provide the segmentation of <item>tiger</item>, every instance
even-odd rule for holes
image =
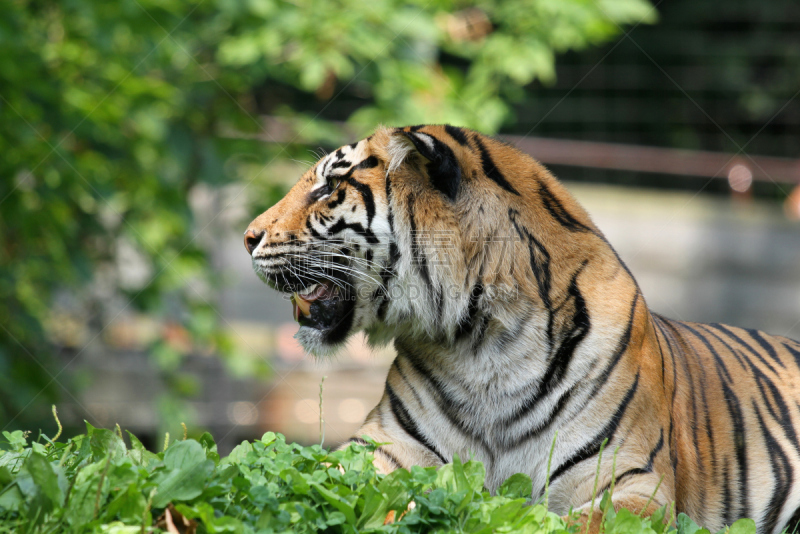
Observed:
[[[336,353],[355,332],[364,332],[370,345],[393,343],[396,353],[380,400],[351,440],[363,444],[363,436],[384,444],[375,451],[374,465],[382,473],[413,466],[443,466],[458,457],[479,459],[486,468],[486,488],[494,492],[507,477],[522,471],[533,481],[532,502],[543,495],[547,483],[549,509],[563,515],[573,511],[595,533],[603,518],[594,497],[612,488],[612,507],[649,515],[668,505],[714,532],[740,518],[754,518],[759,534],[774,534],[800,525],[800,342],[721,324],[702,324],[669,319],[650,310],[633,275],[586,212],[545,167],[506,142],[464,128],[447,125],[421,125],[398,128],[378,127],[372,135],[328,154],[311,167],[279,202],[252,221],[245,232],[244,243],[258,277],[291,299],[299,343],[318,358]]]

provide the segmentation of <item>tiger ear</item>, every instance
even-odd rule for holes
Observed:
[[[405,151],[400,146],[390,166],[390,171],[396,169],[412,150],[427,160],[426,169],[432,186],[453,201],[456,199],[461,184],[461,168],[453,151],[449,146],[432,135],[423,132],[402,130],[395,133],[393,137],[402,139],[401,145],[405,145]]]

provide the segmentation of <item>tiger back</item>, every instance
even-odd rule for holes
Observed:
[[[416,126],[396,129],[380,128],[368,138],[335,151],[315,164],[279,203],[250,223],[244,241],[258,275],[273,288],[290,295],[299,327],[297,338],[307,351],[319,355],[336,352],[356,331],[365,331],[372,344],[394,343],[397,354],[387,376],[384,395],[357,433],[387,444],[376,450],[375,463],[384,472],[415,465],[439,466],[459,455],[484,461],[489,490],[517,471],[532,476],[534,499],[544,491],[551,444],[557,431],[551,462],[549,504],[559,514],[578,509],[584,521],[600,512],[590,509],[601,445],[607,443],[599,468],[599,492],[613,486],[613,506],[649,514],[669,502],[712,531],[743,517],[755,518],[760,533],[777,533],[800,523],[800,343],[749,329],[672,321],[649,311],[635,279],[585,211],[544,167],[509,145],[469,130],[448,126]]]

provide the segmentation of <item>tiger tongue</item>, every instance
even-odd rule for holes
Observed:
[[[300,322],[301,314],[305,317],[310,317],[311,313],[310,308],[313,301],[326,298],[331,295],[330,287],[328,282],[324,282],[317,285],[311,293],[305,295],[301,295],[296,292],[292,294],[291,299],[293,307],[293,317],[295,321]]]

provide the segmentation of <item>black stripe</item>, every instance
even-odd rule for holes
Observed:
[[[372,155],[367,158],[363,160],[355,166],[356,170],[368,169],[377,167],[379,165],[379,161],[376,156]]]
[[[721,355],[710,343],[707,338],[707,336],[686,324],[682,325],[694,334],[707,348],[714,359],[716,366],[727,381],[732,383],[733,379]],[[709,331],[708,334],[715,338],[726,347],[729,351],[733,352],[731,348],[718,336],[714,333]],[[701,323],[700,327],[706,327],[707,325]]]
[[[332,209],[338,206],[343,203],[346,197],[346,190],[343,188],[338,190],[337,196],[335,199],[328,202],[328,207]]]
[[[795,431],[789,409],[778,387],[760,370],[752,366],[753,375],[755,376],[758,387],[767,409],[772,417],[779,423],[779,427],[783,429],[790,443],[792,443],[796,450],[800,453],[800,442]],[[765,387],[769,390],[772,402],[767,397]],[[773,406],[773,402],[777,408],[777,413]]]
[[[557,198],[553,194],[543,181],[539,181],[539,192],[544,205],[547,210],[551,215],[555,219],[564,227],[573,232],[589,232],[594,233],[593,230],[579,221],[568,212]]]
[[[656,314],[651,314],[655,319],[658,327],[668,346],[673,371],[671,401],[669,437],[670,453],[670,458],[673,471],[677,470],[679,459],[677,452],[676,437],[674,431],[674,415],[676,411],[676,403],[678,387],[678,363],[675,356],[682,356],[682,352],[678,352],[680,346],[675,336],[676,332],[668,319],[662,317]],[[685,363],[685,358],[681,358],[681,361]],[[669,330],[665,329],[665,326],[669,326]]]
[[[478,304],[484,290],[483,285],[479,282],[473,286],[470,292],[469,300],[467,308],[467,313],[465,317],[462,317],[457,326],[456,331],[456,337],[459,338],[471,334],[475,326],[475,323],[479,309]]]
[[[708,440],[711,468],[712,481],[716,476],[717,470],[717,460],[715,442],[713,435],[713,428],[711,423],[709,406],[707,401],[706,388],[701,386],[696,390],[692,387],[690,391],[699,391],[703,406],[701,411],[705,418],[706,435]],[[693,347],[693,352],[701,375],[699,379],[700,384],[706,385],[710,384],[706,374],[706,361],[700,357],[700,353],[697,349]],[[679,325],[693,334],[698,336],[712,354],[716,352],[714,349],[702,335],[686,323],[678,322]],[[695,420],[694,429],[695,435],[699,426],[699,420]],[[698,456],[699,458],[702,450],[698,449]]]
[[[463,146],[468,146],[468,140],[465,133],[461,128],[449,125],[444,126],[446,132],[458,143]]]
[[[728,460],[725,456],[722,473],[723,485],[723,493],[721,506],[724,511],[724,524],[731,525],[734,520],[733,512],[734,508],[732,501],[731,503],[730,473]]]
[[[334,235],[346,229],[349,229],[355,232],[365,239],[370,244],[377,244],[379,241],[372,231],[363,227],[360,223],[346,223],[342,217],[328,229],[328,235]]]
[[[773,533],[781,514],[782,509],[790,493],[793,479],[793,470],[786,454],[767,428],[764,422],[759,409],[753,399],[753,409],[759,424],[767,449],[775,480],[774,489],[765,513],[763,533]]]
[[[785,343],[782,343],[784,347],[794,358],[797,366],[800,367],[800,351],[797,350],[793,348],[789,344],[784,342]],[[787,341],[792,341],[793,343],[793,340],[789,340]]]
[[[655,332],[656,328],[656,322],[652,321],[653,325],[653,329],[654,335],[657,341],[659,349],[659,355],[661,363],[661,374],[662,390],[666,393],[666,361],[665,361],[662,343],[661,337]]]
[[[761,332],[757,330],[746,330],[751,336],[774,361],[783,368],[785,368],[784,362],[780,359],[775,350],[774,346],[772,345],[763,337]]]
[[[689,424],[692,435],[692,444],[694,449],[696,461],[694,465],[697,467],[701,474],[705,474],[706,470],[699,441],[700,411],[697,405],[697,391],[694,380],[694,375],[689,367],[688,356],[690,350],[694,356],[695,360],[699,360],[695,346],[687,341],[688,340],[677,332],[677,326],[687,330],[686,325],[678,321],[673,321],[669,325],[683,341],[682,362],[684,370],[684,376],[688,383],[688,395],[691,402],[692,413]],[[703,485],[698,485],[698,499],[703,508],[705,504],[706,489]]]
[[[408,378],[406,374],[399,363],[401,360],[398,358],[396,358],[390,367],[390,372],[393,367],[411,392],[414,399],[419,406],[423,406],[422,400],[412,382]]]
[[[384,173],[385,185],[385,192],[387,207],[388,215],[387,215],[390,232],[393,234],[394,232],[394,215],[391,203],[392,196],[391,185],[392,183],[391,178],[391,174],[387,172],[388,173]]]
[[[547,369],[541,379],[535,393],[512,415],[501,422],[502,427],[507,427],[517,422],[537,407],[538,403],[547,395],[556,389],[563,379],[572,360],[576,348],[589,332],[591,327],[591,323],[584,299],[577,285],[577,278],[589,261],[584,261],[580,268],[574,273],[568,291],[568,299],[572,297],[574,304],[574,311],[571,328],[558,348],[554,355],[550,356]]]
[[[754,356],[774,373],[777,374],[777,370],[760,354],[760,352],[735,333],[726,325],[715,323],[710,323],[709,326],[725,334],[730,338],[735,340],[742,346],[747,349],[748,353]]]
[[[403,467],[396,457],[390,453],[384,448],[380,447],[381,448],[376,449],[374,454],[379,453],[384,456],[394,465],[396,469],[402,468]]]
[[[407,208],[412,241],[411,245],[413,262],[417,267],[423,279],[430,290],[433,294],[434,289],[428,268],[427,261],[424,253],[420,248],[418,240],[417,229],[414,210],[415,198],[413,194],[409,194],[407,201]]]
[[[392,463],[398,469],[403,467],[400,463],[395,456],[390,453],[383,448],[381,446],[375,450],[373,454],[377,454],[378,453],[382,455]],[[347,441],[354,443],[364,446],[368,446],[370,444],[362,438],[352,437]]]
[[[395,339],[395,346],[398,351],[399,357],[403,356],[409,363],[414,371],[423,378],[430,387],[438,402],[439,408],[451,424],[464,434],[471,437],[482,445],[488,457],[486,463],[488,471],[495,462],[495,454],[483,435],[478,433],[467,425],[461,418],[470,411],[468,406],[454,398],[452,394],[447,390],[447,384],[434,374],[426,366],[423,362],[424,358],[417,354],[399,341]]]
[[[382,283],[375,291],[373,295],[373,300],[380,296],[382,300],[379,306],[377,314],[379,320],[383,321],[387,312],[389,303],[388,286],[389,281],[395,276],[394,268],[400,257],[400,253],[396,243],[392,241],[389,247],[389,256],[387,265],[383,267],[380,274]]]
[[[314,238],[320,238],[322,237],[314,228],[310,218],[306,220],[306,227]]]
[[[733,439],[739,476],[738,488],[740,493],[739,498],[740,510],[734,515],[732,503],[727,503],[730,517],[750,517],[748,489],[749,488],[747,450],[746,449],[746,432],[744,416],[736,394],[731,388],[718,367],[718,374],[722,385],[723,397],[727,405],[733,431]],[[710,332],[732,352],[733,350],[721,338]]]
[[[609,363],[599,376],[589,398],[593,398],[597,393],[605,384],[623,355],[626,351],[630,342],[635,314],[640,293],[636,292],[630,309],[628,323],[625,330],[620,338],[613,354],[611,355]]]
[[[550,478],[550,482],[552,483],[572,467],[598,454],[602,445],[603,441],[607,439],[610,444],[627,408],[634,396],[638,386],[639,374],[637,371],[634,383],[630,388],[607,424],[592,440],[579,450],[565,462],[559,466]]]
[[[521,240],[527,240],[529,251],[529,259],[532,271],[536,280],[537,284],[538,293],[544,307],[549,313],[548,329],[548,338],[552,344],[552,306],[550,297],[551,285],[550,260],[550,255],[546,248],[527,229],[518,222],[519,212],[511,207],[508,212],[509,219],[514,227]]]
[[[731,347],[725,340],[721,338],[717,330],[710,328],[711,324],[698,324],[701,328],[725,347],[729,355],[733,356],[741,367],[745,370],[749,369],[753,365],[751,361],[743,356],[741,352]],[[720,358],[720,362],[725,370],[726,377],[729,381],[733,380],[732,376],[727,371],[727,367]]]
[[[659,440],[656,445],[651,451],[648,462],[645,467],[648,472],[652,472],[655,459],[656,455],[663,449],[664,442],[663,427],[660,431],[660,435]]]
[[[651,313],[651,317],[659,332],[667,344],[668,352],[670,356],[672,367],[672,382],[671,405],[672,409],[669,411],[670,417],[670,427],[668,431],[670,451],[670,459],[673,470],[677,469],[678,458],[675,445],[673,432],[674,424],[673,416],[675,411],[675,403],[677,391],[677,364],[675,360],[675,349],[673,349],[673,339],[664,329],[664,322],[667,320],[657,314]]]
[[[525,443],[530,439],[548,430],[570,402],[572,394],[572,390],[567,390],[562,395],[554,404],[550,414],[539,424],[534,426],[528,430],[521,436],[517,438],[514,442],[504,442],[503,445],[507,450],[519,447]]]
[[[376,210],[373,193],[370,187],[348,176],[342,180],[354,187],[361,195],[364,203],[367,214],[367,226],[370,226],[375,215]]]
[[[414,133],[404,133],[414,145],[419,153],[428,160],[426,167],[427,173],[433,187],[445,195],[451,200],[456,200],[461,181],[461,167],[451,148],[434,136],[423,132],[418,134]],[[431,140],[432,148],[422,140],[423,135]]]
[[[386,386],[386,392],[389,397],[391,409],[398,423],[408,435],[418,442],[438,457],[440,461],[444,464],[448,463],[442,455],[425,435],[423,435],[418,426],[399,397],[396,394],[387,381]]]
[[[616,477],[614,483],[616,488],[620,481],[628,477],[632,476],[646,474],[652,472],[644,468],[633,468],[623,473]],[[602,495],[604,492],[610,488],[610,484],[603,489],[603,491],[598,491],[598,495]]]
[[[475,353],[483,341],[491,319],[491,315],[483,315],[479,324],[477,328],[477,333],[474,339],[472,347],[472,351]]]
[[[438,324],[442,324],[443,317],[444,311],[444,295],[442,289],[438,288],[434,294],[434,299],[435,305],[437,312],[437,319]]]
[[[405,360],[408,361],[412,369],[426,381],[432,389],[434,394],[437,398],[444,413],[453,425],[465,432],[466,428],[459,416],[466,414],[468,411],[467,406],[456,399],[447,391],[445,383],[430,371],[418,355],[410,351],[404,351]],[[400,345],[397,341],[395,345]]]
[[[800,453],[800,444],[792,422],[791,414],[782,394],[779,389],[769,377],[751,361],[746,361],[751,374],[755,380],[757,386],[767,408],[770,414],[784,431],[790,443],[794,445],[795,449]],[[712,332],[709,333],[715,336],[730,352],[735,353],[734,349],[728,345],[718,336]],[[772,401],[767,396],[767,389]],[[777,409],[773,407],[773,403]]]
[[[380,321],[384,321],[388,310],[389,299],[385,295],[384,291],[384,297],[380,304],[377,312],[377,316]]]
[[[496,166],[492,158],[478,135],[474,135],[472,139],[475,143],[479,151],[481,159],[482,167],[484,174],[505,190],[518,196],[521,194],[507,181],[505,177]]]

